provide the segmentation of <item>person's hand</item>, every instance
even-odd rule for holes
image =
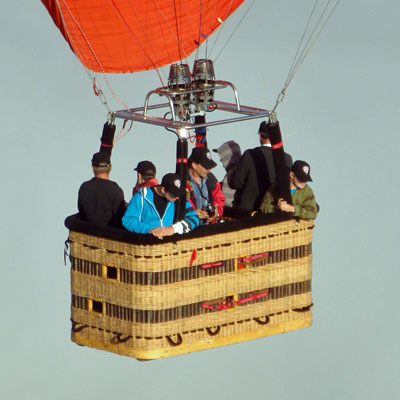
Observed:
[[[207,212],[201,209],[196,209],[196,213],[200,220],[201,219],[209,219],[209,216]]]
[[[207,212],[207,221],[210,223],[214,220],[219,216],[217,208],[215,208],[215,210],[214,215],[210,217],[208,214]]]
[[[153,228],[149,233],[156,237],[160,239],[162,239],[166,236],[170,236],[174,234],[175,233],[173,227],[171,226],[169,227],[165,227]]]
[[[277,202],[277,206],[281,211],[290,212],[294,212],[294,206],[287,203],[283,198],[279,198]]]

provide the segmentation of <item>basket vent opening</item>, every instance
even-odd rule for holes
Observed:
[[[99,301],[93,300],[92,303],[92,311],[98,313],[103,313],[103,303]]]
[[[106,276],[108,279],[112,279],[117,280],[118,278],[118,271],[116,267],[108,266],[106,268]]]

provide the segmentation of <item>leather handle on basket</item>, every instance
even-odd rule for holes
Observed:
[[[172,339],[171,336],[166,336],[166,338],[168,342],[171,346],[178,346],[182,344],[183,340],[181,334],[178,333],[177,336],[177,340],[175,343]]]
[[[270,321],[270,317],[269,319],[268,315],[265,315],[265,321],[262,320],[261,317],[254,318],[254,321],[258,323],[260,325],[265,325],[269,323]]]
[[[116,334],[116,339],[118,343],[124,343],[128,341],[128,340],[132,338],[133,337],[129,335],[123,338],[122,339],[122,335],[123,334],[120,333]]]
[[[306,312],[310,311],[310,310],[313,305],[313,303],[310,304],[310,305],[300,308],[293,309],[294,312]]]
[[[71,320],[72,324],[72,331],[76,333],[82,331],[83,329],[88,327],[88,325],[80,324],[76,322]]]
[[[206,329],[207,333],[211,336],[216,336],[220,332],[221,326],[217,326],[214,331],[211,328],[207,327]]]

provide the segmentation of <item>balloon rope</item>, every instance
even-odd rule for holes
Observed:
[[[167,26],[172,35],[175,39],[179,47],[180,59],[185,58],[185,60],[188,56],[188,51],[182,47],[181,40],[180,42],[179,37],[178,24],[176,27],[176,33],[175,33],[170,24],[164,15],[161,9],[156,0],[152,0],[159,13],[161,17]],[[174,1],[174,8],[175,14],[176,16],[176,11],[175,0]],[[166,45],[165,47],[168,52],[168,49]],[[177,23],[177,18],[175,18],[176,20],[176,25]],[[183,58],[182,56],[181,52],[182,54],[183,52]]]
[[[215,58],[214,62],[215,61],[219,58],[220,55],[224,50],[227,45],[238,29],[244,19],[247,15],[250,10],[254,4],[255,2],[255,0],[253,0],[251,4],[249,6],[245,13],[240,20],[237,25],[233,32],[231,34],[226,41],[224,45],[220,51]]]
[[[106,107],[109,113],[113,113],[108,105],[107,100],[103,92],[100,87],[96,82],[95,74],[87,68],[81,63],[87,74],[88,74],[89,78],[93,83],[93,87],[96,95],[99,99],[102,104]],[[56,0],[57,6],[62,23],[69,42],[74,49],[74,52],[82,59],[86,58],[79,52],[79,47],[73,45],[74,42],[72,37],[70,36],[64,19],[64,15],[62,14],[61,9],[59,4],[59,0]],[[86,61],[90,64],[89,60],[87,58]],[[67,9],[68,11],[68,6]],[[72,18],[73,20],[73,15]]]
[[[116,101],[120,103],[124,108],[129,109],[129,107],[117,96],[112,87],[106,75],[103,67],[88,39],[84,31],[75,18],[70,9],[65,2],[65,0],[62,0],[63,3],[73,21],[81,33],[86,42],[88,47],[93,55],[98,65],[102,72],[105,81],[111,93],[116,100]],[[112,112],[108,106],[106,98],[102,90],[97,88],[98,96],[100,100],[106,107],[109,112]],[[71,38],[69,35],[64,21],[63,21],[65,29],[68,35],[71,45],[72,43]],[[78,46],[73,46],[74,50],[80,53]],[[95,78],[93,78],[92,81],[95,86]],[[88,70],[85,66],[85,68],[88,73]]]
[[[206,59],[208,56],[207,50],[208,48],[208,43],[211,30],[212,32],[212,27],[214,19],[215,19],[215,15],[217,4],[217,0],[215,0],[214,4],[214,8],[212,16],[210,20],[210,22],[207,34],[206,45]]]
[[[190,29],[191,37],[195,37],[192,24],[190,19],[189,16],[187,4],[189,2],[185,1],[184,0],[184,4],[186,15],[186,22],[189,29]],[[187,57],[186,55],[185,59]]]
[[[178,22],[176,6],[176,0],[174,0],[174,10],[175,18],[176,36],[178,44],[179,56],[180,61],[182,58],[181,50],[182,50],[181,46],[180,45],[179,31]]]
[[[200,0],[200,2],[199,25],[198,39],[197,46],[198,46],[197,49],[195,58],[197,61],[199,52],[201,42],[201,38],[202,20],[203,4],[203,0]]]
[[[60,3],[59,5],[59,0],[56,0],[57,6],[62,23],[69,42],[72,48],[73,48],[73,52],[78,55],[80,59],[86,59],[87,64],[91,64],[90,60],[86,57],[85,58],[79,50],[79,48],[75,43],[72,36],[70,36],[68,31],[66,21],[65,23],[64,15],[61,10]],[[72,19],[77,26],[85,40],[87,40],[79,25],[76,21],[70,10],[64,0],[62,0],[65,8],[66,8]]]
[[[208,59],[208,39],[210,31],[210,28],[212,24],[214,18],[216,7],[216,1],[214,4],[214,10],[211,16],[208,31],[206,30],[203,31],[202,26],[201,27],[199,42],[204,38],[205,40],[204,45],[205,43],[205,59]],[[207,2],[207,7],[204,12],[204,15],[207,16],[209,15],[209,11],[211,6],[211,0]],[[206,20],[204,20],[204,25],[206,22]],[[203,26],[203,21],[202,24]]]
[[[140,48],[149,61],[153,66],[153,67],[156,71],[159,78],[161,82],[162,86],[164,86],[164,84],[158,68],[154,63],[152,59],[142,46],[129,26],[127,22],[120,12],[114,1],[115,0],[110,0],[110,1],[113,6],[119,17],[130,33],[132,37],[137,43]]]
[[[124,132],[127,121],[128,120],[124,120],[124,121],[123,125],[121,129],[116,136],[113,142],[113,145],[115,145],[115,144],[129,133],[132,127],[133,123],[133,121],[131,121],[129,128]]]
[[[229,11],[231,10],[233,4],[233,0],[231,0],[230,4],[226,12],[224,17],[222,19],[220,18],[216,19],[220,22],[221,25],[216,38],[210,51],[210,58],[212,53],[216,44],[217,43],[222,32],[228,15],[229,15]]]
[[[312,18],[317,7],[318,0],[315,0],[312,10],[299,44],[283,88],[277,98],[276,103],[271,113],[271,119],[276,119],[275,112],[277,107],[283,100],[286,94],[286,90],[306,57],[320,35],[338,4],[340,0],[328,0],[312,30],[308,38],[304,44],[304,40],[309,30]]]

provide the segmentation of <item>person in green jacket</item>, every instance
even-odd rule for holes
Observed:
[[[279,197],[278,189],[276,184],[271,185],[265,194],[260,208],[263,213],[273,213],[279,210],[286,212],[291,212],[296,217],[304,219],[315,219],[317,215],[319,208],[316,202],[314,194],[311,188],[305,183],[312,181],[310,173],[310,165],[304,161],[298,160],[294,162],[289,173],[289,181],[293,204],[294,205],[289,204],[283,199]]]

